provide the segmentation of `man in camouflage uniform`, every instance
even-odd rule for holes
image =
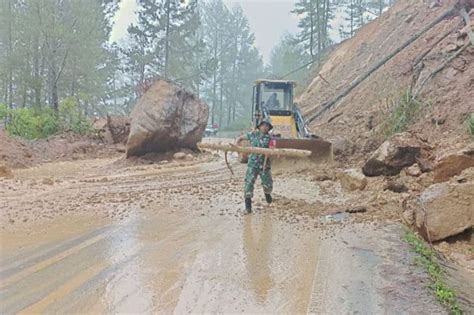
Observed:
[[[265,163],[265,156],[260,154],[249,154],[247,171],[245,179],[245,204],[247,213],[252,213],[252,200],[255,182],[258,176],[260,175],[261,180],[267,203],[272,204],[272,197],[271,195],[273,187],[273,182],[271,174],[271,162],[269,158]],[[258,126],[256,130],[238,138],[236,143],[239,143],[245,139],[249,140],[251,147],[269,148],[271,138],[269,132],[273,127],[268,119],[263,119]]]

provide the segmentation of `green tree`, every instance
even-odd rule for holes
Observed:
[[[135,73],[134,80],[138,85],[146,84],[146,81],[154,77],[160,77],[178,82],[189,89],[196,90],[198,80],[191,74],[198,69],[195,64],[195,55],[201,48],[201,43],[199,39],[197,30],[200,22],[199,13],[197,9],[197,1],[193,0],[186,3],[176,0],[138,0],[138,21],[136,25],[132,25],[128,30],[130,37],[128,47],[123,50],[124,54],[128,57],[129,69]]]
[[[328,35],[330,27],[330,22],[334,14],[332,10],[333,8],[329,0],[299,0],[295,5],[295,7],[292,12],[301,18],[298,25],[300,29],[299,35],[299,40],[312,59],[318,58],[318,62],[320,62],[323,51],[331,44],[331,40]]]
[[[294,36],[290,34],[285,34],[277,45],[273,49],[271,55],[269,66],[269,70],[274,78],[282,78],[294,80],[300,83],[305,79],[309,69],[309,66],[303,67],[310,60],[310,56],[306,54],[302,46],[297,44],[298,39]]]
[[[208,79],[203,82],[201,95],[211,106],[211,123],[217,123],[222,127],[232,124],[235,120],[244,119],[248,120],[251,107],[251,90],[253,82],[263,72],[263,61],[254,44],[255,36],[250,30],[248,21],[240,7],[236,6],[230,11],[221,0],[216,0],[203,4],[203,10],[202,33],[206,51],[209,58],[206,74]]]

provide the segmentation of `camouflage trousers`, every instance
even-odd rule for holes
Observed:
[[[258,176],[260,175],[261,180],[263,188],[265,194],[271,194],[273,187],[273,181],[271,173],[271,167],[266,167],[264,171],[262,168],[253,166],[248,166],[245,179],[245,185],[244,190],[245,198],[252,198],[253,196],[254,186]]]

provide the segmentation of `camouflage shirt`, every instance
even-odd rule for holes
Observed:
[[[264,134],[257,130],[257,131],[250,132],[247,134],[247,138],[250,142],[251,147],[269,148],[271,138],[269,134]],[[265,156],[260,154],[250,154],[248,162],[249,167],[253,167],[262,168],[265,162]],[[267,159],[266,168],[268,168],[271,166],[270,159]]]

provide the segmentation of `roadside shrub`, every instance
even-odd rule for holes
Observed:
[[[468,134],[474,135],[474,113],[471,113],[466,120],[465,125],[466,123],[467,131],[470,133]]]
[[[88,118],[81,114],[75,101],[69,98],[60,103],[60,107],[58,113],[49,108],[25,108],[9,109],[7,106],[0,104],[0,120],[4,122],[5,128],[9,134],[29,139],[45,138],[58,132],[70,130],[76,133],[83,134],[91,134],[94,130],[91,123]]]
[[[0,103],[0,120],[2,121],[6,119],[8,111],[8,109],[7,105],[3,104]]]
[[[61,130],[71,130],[76,133],[81,134],[91,134],[94,130],[92,125],[90,121],[86,116],[82,115],[78,108],[79,106],[74,98],[69,97],[63,100],[59,105],[59,120],[61,124]]]
[[[397,133],[407,130],[410,125],[415,121],[423,106],[423,103],[413,97],[411,92],[408,88],[398,99],[388,101],[390,102],[389,107],[392,109],[387,119],[384,124],[384,133],[387,138]]]
[[[6,129],[10,134],[29,139],[43,138],[55,133],[60,129],[56,118],[52,110],[43,110],[39,113],[35,113],[34,109],[26,108],[18,109],[8,110],[7,114],[8,116],[6,125]]]

